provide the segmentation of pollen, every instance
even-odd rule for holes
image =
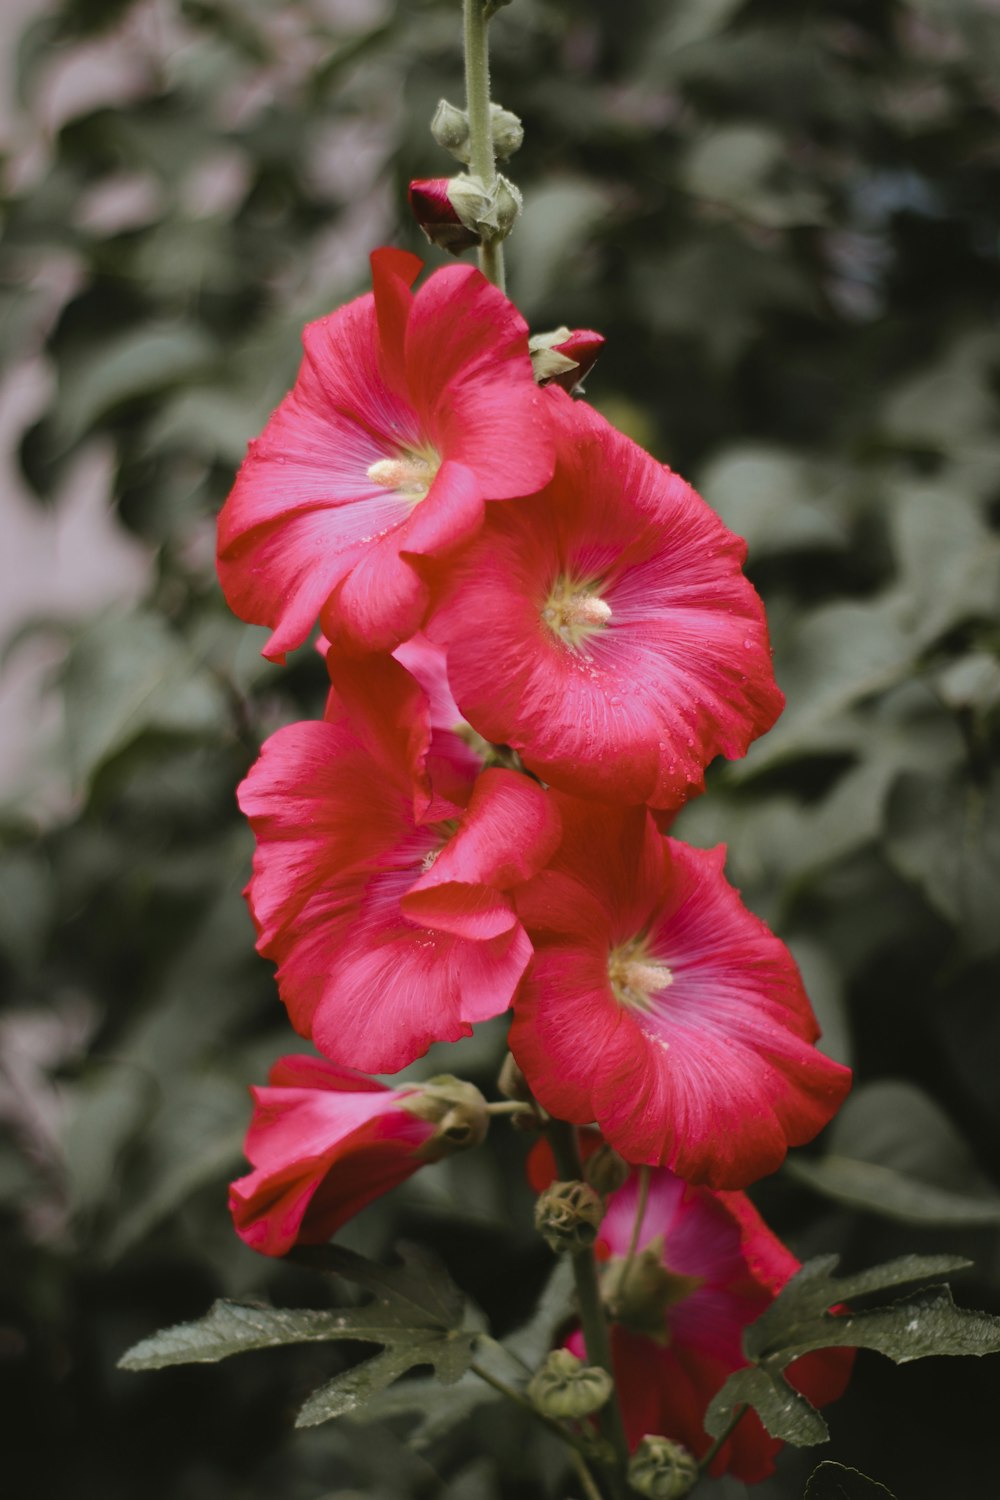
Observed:
[[[554,584],[542,610],[542,617],[551,630],[570,646],[576,648],[582,645],[591,635],[604,629],[612,619],[612,609],[600,592],[596,583],[575,584],[563,576]]]
[[[424,498],[428,492],[437,469],[437,463],[420,454],[407,452],[397,457],[381,459],[371,464],[367,470],[367,477],[379,487],[396,492],[403,497],[415,502]]]
[[[613,992],[619,1004],[629,1009],[648,1012],[655,1008],[655,998],[673,983],[673,974],[669,966],[660,961],[648,958],[636,944],[629,944],[622,948],[612,950],[609,956],[608,973]]]

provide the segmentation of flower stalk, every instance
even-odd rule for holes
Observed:
[[[480,179],[488,194],[493,188],[497,178],[491,119],[488,26],[492,10],[487,0],[463,0],[464,14],[464,48],[466,101],[469,123],[469,163],[472,173]],[[502,237],[500,233],[491,234],[485,231],[479,250],[479,264],[483,274],[501,290],[505,290],[505,270]]]
[[[584,1247],[570,1255],[588,1363],[602,1367],[613,1376],[610,1335],[600,1294],[596,1264],[592,1249]],[[614,1500],[624,1500],[624,1475],[628,1460],[628,1447],[617,1389],[598,1415],[600,1430],[615,1454],[615,1467],[608,1475]],[[574,1127],[553,1119],[548,1127],[550,1141],[558,1172],[566,1181],[582,1178],[582,1170]]]

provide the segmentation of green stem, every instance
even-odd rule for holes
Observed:
[[[490,111],[490,81],[486,0],[463,0],[466,101],[469,123],[469,140],[470,166],[473,174],[479,176],[488,192],[497,180]],[[484,238],[479,249],[480,268],[485,276],[501,290],[505,290],[505,272],[502,238]]]
[[[742,1418],[750,1408],[746,1404],[736,1408],[726,1428],[714,1441],[698,1463],[698,1468],[700,1475],[706,1473],[710,1465],[723,1447],[729,1440]]]
[[[636,1209],[631,1236],[619,1282],[619,1295],[623,1294],[635,1258],[647,1207],[650,1188],[651,1174],[648,1165],[639,1168],[639,1185]]]
[[[536,1112],[530,1103],[519,1101],[498,1101],[487,1103],[486,1108],[486,1113],[491,1116],[502,1115],[515,1116],[520,1115],[535,1116]]]
[[[600,1294],[595,1258],[591,1249],[584,1248],[571,1255],[571,1260],[588,1362],[614,1374],[609,1331]],[[613,1449],[616,1461],[611,1477],[614,1494],[617,1500],[623,1495],[623,1484],[628,1462],[628,1447],[616,1387],[612,1397],[601,1410],[598,1419],[602,1433]],[[547,1128],[560,1179],[569,1181],[580,1180],[583,1175],[574,1127],[552,1119]]]

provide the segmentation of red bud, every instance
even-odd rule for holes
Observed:
[[[553,346],[557,352],[576,362],[577,368],[553,376],[551,382],[570,392],[587,377],[596,361],[606,341],[603,336],[595,331],[583,329],[572,331],[567,339]]]
[[[430,242],[455,256],[481,243],[477,232],[463,224],[451,202],[449,195],[450,178],[413,180],[409,187],[409,202],[417,222]]]

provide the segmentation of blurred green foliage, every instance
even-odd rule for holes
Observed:
[[[476,1406],[471,1424],[411,1452],[401,1419],[291,1433],[300,1399],[343,1365],[332,1350],[273,1350],[226,1368],[134,1377],[113,1368],[124,1348],[165,1323],[202,1315],[214,1295],[268,1294],[286,1306],[323,1300],[304,1273],[258,1260],[231,1234],[223,1199],[248,1115],[246,1085],[295,1045],[239,896],[250,854],[232,790],[272,727],[322,710],[323,664],[308,650],[281,672],[259,660],[260,635],[228,617],[213,577],[213,520],[245,445],[294,377],[301,323],[366,288],[368,251],[382,241],[423,248],[403,213],[407,180],[451,170],[425,128],[440,94],[462,102],[457,0],[59,0],[19,8],[18,91],[4,168],[0,340],[9,386],[42,369],[45,394],[17,433],[17,460],[41,515],[57,513],[86,453],[110,454],[117,522],[148,568],[147,587],[100,610],[41,607],[18,621],[7,664],[43,637],[52,663],[45,722],[10,726],[30,741],[23,780],[6,788],[0,868],[0,1245],[0,1389],[13,1440],[5,1459],[25,1494],[107,1500],[530,1499],[570,1494],[560,1455],[499,1405]],[[798,954],[832,1051],[856,1066],[858,1086],[828,1137],[755,1194],[799,1255],[840,1251],[851,1267],[911,1250],[965,1252],[977,1263],[958,1300],[999,1307],[1000,951],[1000,434],[1000,12],[984,0],[517,0],[495,22],[495,97],[524,117],[527,141],[510,168],[527,201],[509,248],[511,291],[534,327],[598,327],[610,340],[587,397],[698,486],[750,545],[750,572],[767,599],[786,715],[743,763],[718,767],[677,828],[693,842],[728,842],[731,876]],[[977,1361],[894,1369],[862,1355],[851,1394],[829,1413],[835,1457],[882,1480],[903,1500],[992,1493],[995,1371]],[[347,1244],[380,1255],[404,1232],[432,1244],[502,1332],[526,1319],[549,1262],[532,1238],[519,1137],[496,1126],[490,1150],[427,1170],[349,1229]],[[448,1054],[447,1067],[489,1087],[504,1037],[498,1024]],[[788,1454],[761,1500],[798,1500],[810,1459]],[[705,1499],[739,1500],[744,1487],[722,1482]]]

